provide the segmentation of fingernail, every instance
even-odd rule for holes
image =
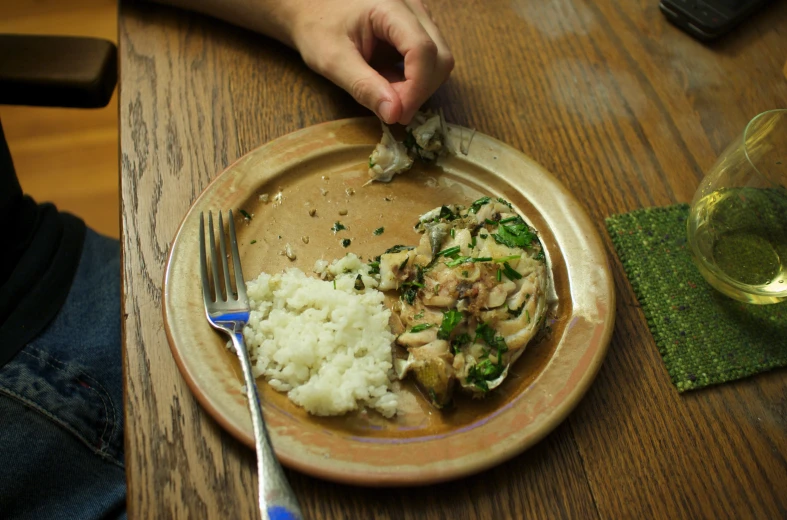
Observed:
[[[385,100],[380,103],[378,108],[378,112],[380,117],[382,118],[385,123],[390,124],[392,123],[391,119],[392,119],[393,104],[389,101]]]

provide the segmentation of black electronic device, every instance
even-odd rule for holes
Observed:
[[[709,41],[724,35],[759,8],[766,4],[770,0],[660,0],[660,9],[669,21],[695,38],[702,41]]]

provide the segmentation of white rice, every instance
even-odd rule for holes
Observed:
[[[252,309],[249,324],[243,331],[256,377],[263,375],[274,389],[286,393],[292,401],[316,416],[339,415],[365,406],[376,410],[386,417],[396,415],[397,397],[392,391],[392,343],[395,338],[389,327],[390,310],[383,305],[383,293],[375,289],[377,282],[368,275],[369,267],[352,253],[329,265],[320,260],[314,268],[324,279],[310,278],[294,267],[276,275],[262,273],[256,280],[246,283]],[[357,290],[353,287],[360,272],[366,289]]]

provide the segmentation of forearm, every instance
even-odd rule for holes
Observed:
[[[232,24],[264,34],[294,48],[293,33],[296,12],[300,3],[298,0],[150,0],[157,3],[166,4],[184,9],[201,13],[223,20]]]

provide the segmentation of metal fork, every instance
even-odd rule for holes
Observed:
[[[225,235],[221,211],[218,217],[220,260],[223,272],[224,292],[220,281],[212,214],[208,216],[210,260],[215,299],[211,293],[211,276],[207,268],[204,223],[204,214],[200,213],[200,262],[203,296],[207,319],[214,328],[229,335],[241,365],[245,380],[247,398],[251,415],[256,449],[259,486],[259,504],[262,520],[301,520],[302,516],[297,500],[271,447],[260,404],[259,396],[243,335],[243,329],[249,320],[250,308],[240,262],[234,222],[231,209],[229,215],[230,256],[232,260],[236,289],[233,293],[229,269]]]

